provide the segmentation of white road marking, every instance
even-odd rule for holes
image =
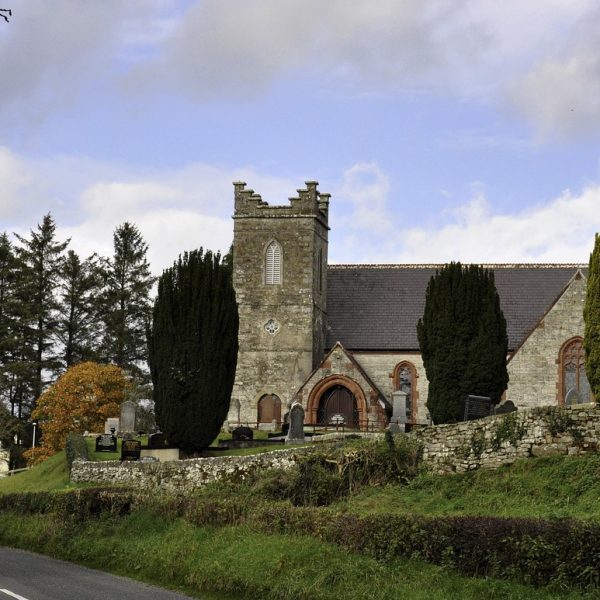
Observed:
[[[20,595],[10,591],[6,589],[0,589],[0,593],[1,592],[16,599],[17,600],[28,600],[28,599]]]

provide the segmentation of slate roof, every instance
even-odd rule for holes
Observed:
[[[426,287],[430,278],[443,265],[329,265],[328,270],[328,315],[327,348],[331,348],[339,340],[347,350],[411,351],[419,350],[416,329],[417,322],[423,313]],[[568,264],[553,264],[533,265],[524,264],[520,265],[483,265],[494,271],[496,285],[507,324],[509,351],[517,349],[557,299],[580,267],[586,275],[585,265]]]

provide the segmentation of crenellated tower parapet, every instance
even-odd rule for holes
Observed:
[[[269,205],[261,196],[252,189],[246,188],[246,182],[234,182],[235,207],[234,218],[293,218],[304,217],[317,218],[326,228],[328,223],[328,213],[330,194],[318,192],[318,182],[314,181],[305,182],[306,188],[297,190],[297,196],[288,198],[289,204],[283,205]]]

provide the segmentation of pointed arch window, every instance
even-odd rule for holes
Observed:
[[[265,260],[265,284],[270,285],[279,285],[282,281],[282,250],[280,244],[274,240],[267,246]]]
[[[585,370],[585,355],[582,338],[578,337],[568,341],[562,348],[560,357],[561,379],[561,403],[568,405],[582,403],[587,403],[592,401],[592,396],[590,387]]]
[[[411,362],[403,361],[396,365],[393,375],[393,382],[394,390],[399,390],[406,393],[407,418],[410,423],[415,423],[417,415],[417,400],[419,396],[417,389],[417,372],[415,367]]]

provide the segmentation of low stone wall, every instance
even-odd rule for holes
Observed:
[[[600,441],[600,408],[595,404],[567,407],[540,407],[458,424],[435,426],[417,430],[409,435],[423,443],[423,461],[432,471],[440,473],[463,472],[480,468],[493,469],[510,464],[520,458],[566,454],[571,455],[597,451]],[[274,450],[268,453],[245,456],[204,458],[151,463],[108,461],[104,462],[74,461],[70,480],[79,483],[124,484],[148,490],[164,490],[170,492],[192,491],[210,482],[221,480],[240,481],[253,471],[273,468],[292,468],[299,454],[311,450],[311,445],[304,448]],[[330,440],[356,434],[328,434]],[[382,437],[382,434],[362,434],[371,437]]]
[[[566,454],[572,455],[596,451],[600,440],[600,409],[594,403],[569,407],[539,407],[458,424],[434,426],[416,431],[410,434],[423,443],[423,460],[434,472],[463,472],[480,468],[494,469],[511,463],[520,458]]]
[[[201,487],[208,483],[221,480],[240,481],[254,471],[275,468],[288,469],[294,465],[298,454],[310,448],[296,448],[276,450],[262,454],[243,456],[215,457],[181,460],[166,462],[74,461],[71,472],[71,481],[77,483],[123,484],[150,491],[161,490],[172,492],[187,492]]]

